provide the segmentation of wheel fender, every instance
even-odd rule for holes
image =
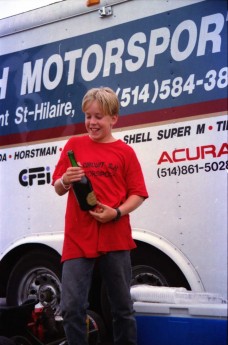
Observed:
[[[155,247],[161,251],[173,260],[182,272],[186,278],[190,286],[193,291],[200,292],[205,291],[201,280],[197,272],[192,264],[188,258],[184,255],[182,251],[175,246],[175,245],[165,238],[157,234],[150,231],[137,228],[133,228],[132,232],[134,240],[140,241],[148,244]]]

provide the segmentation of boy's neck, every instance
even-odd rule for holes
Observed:
[[[117,141],[117,139],[112,136],[110,136],[110,137],[103,140],[94,140],[89,134],[90,139],[95,142],[100,143],[111,143]]]

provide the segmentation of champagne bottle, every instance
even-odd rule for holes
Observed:
[[[74,182],[72,184],[73,190],[77,200],[81,209],[85,211],[93,209],[96,206],[97,202],[96,196],[93,189],[90,179],[89,179],[86,175],[82,177],[80,181]],[[68,156],[73,167],[77,167],[79,166],[75,158],[74,153],[72,150],[68,152]]]

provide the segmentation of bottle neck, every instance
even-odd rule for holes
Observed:
[[[74,153],[73,151],[68,151],[68,156],[70,160],[72,166],[74,167],[78,167],[79,166],[75,158]]]

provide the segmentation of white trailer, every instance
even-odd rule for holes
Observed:
[[[207,291],[227,296],[227,188],[228,154],[227,133],[228,128],[227,109],[227,1],[181,0],[107,0],[93,6],[87,6],[86,0],[68,0],[19,15],[0,20],[0,200],[1,206],[0,229],[0,291],[2,296],[6,295],[9,304],[19,304],[29,297],[38,298],[41,304],[50,305],[58,311],[61,287],[60,279],[61,269],[60,260],[64,227],[65,197],[59,198],[51,185],[51,176],[62,149],[69,136],[85,133],[81,101],[88,88],[104,85],[113,88],[118,94],[121,105],[120,119],[115,129],[115,136],[123,140],[134,148],[141,163],[150,197],[138,210],[132,213],[133,236],[138,248],[132,252],[133,283],[146,283],[154,285],[182,286],[194,291]],[[100,293],[100,278],[96,271],[91,292],[91,305],[98,309],[97,297]]]

